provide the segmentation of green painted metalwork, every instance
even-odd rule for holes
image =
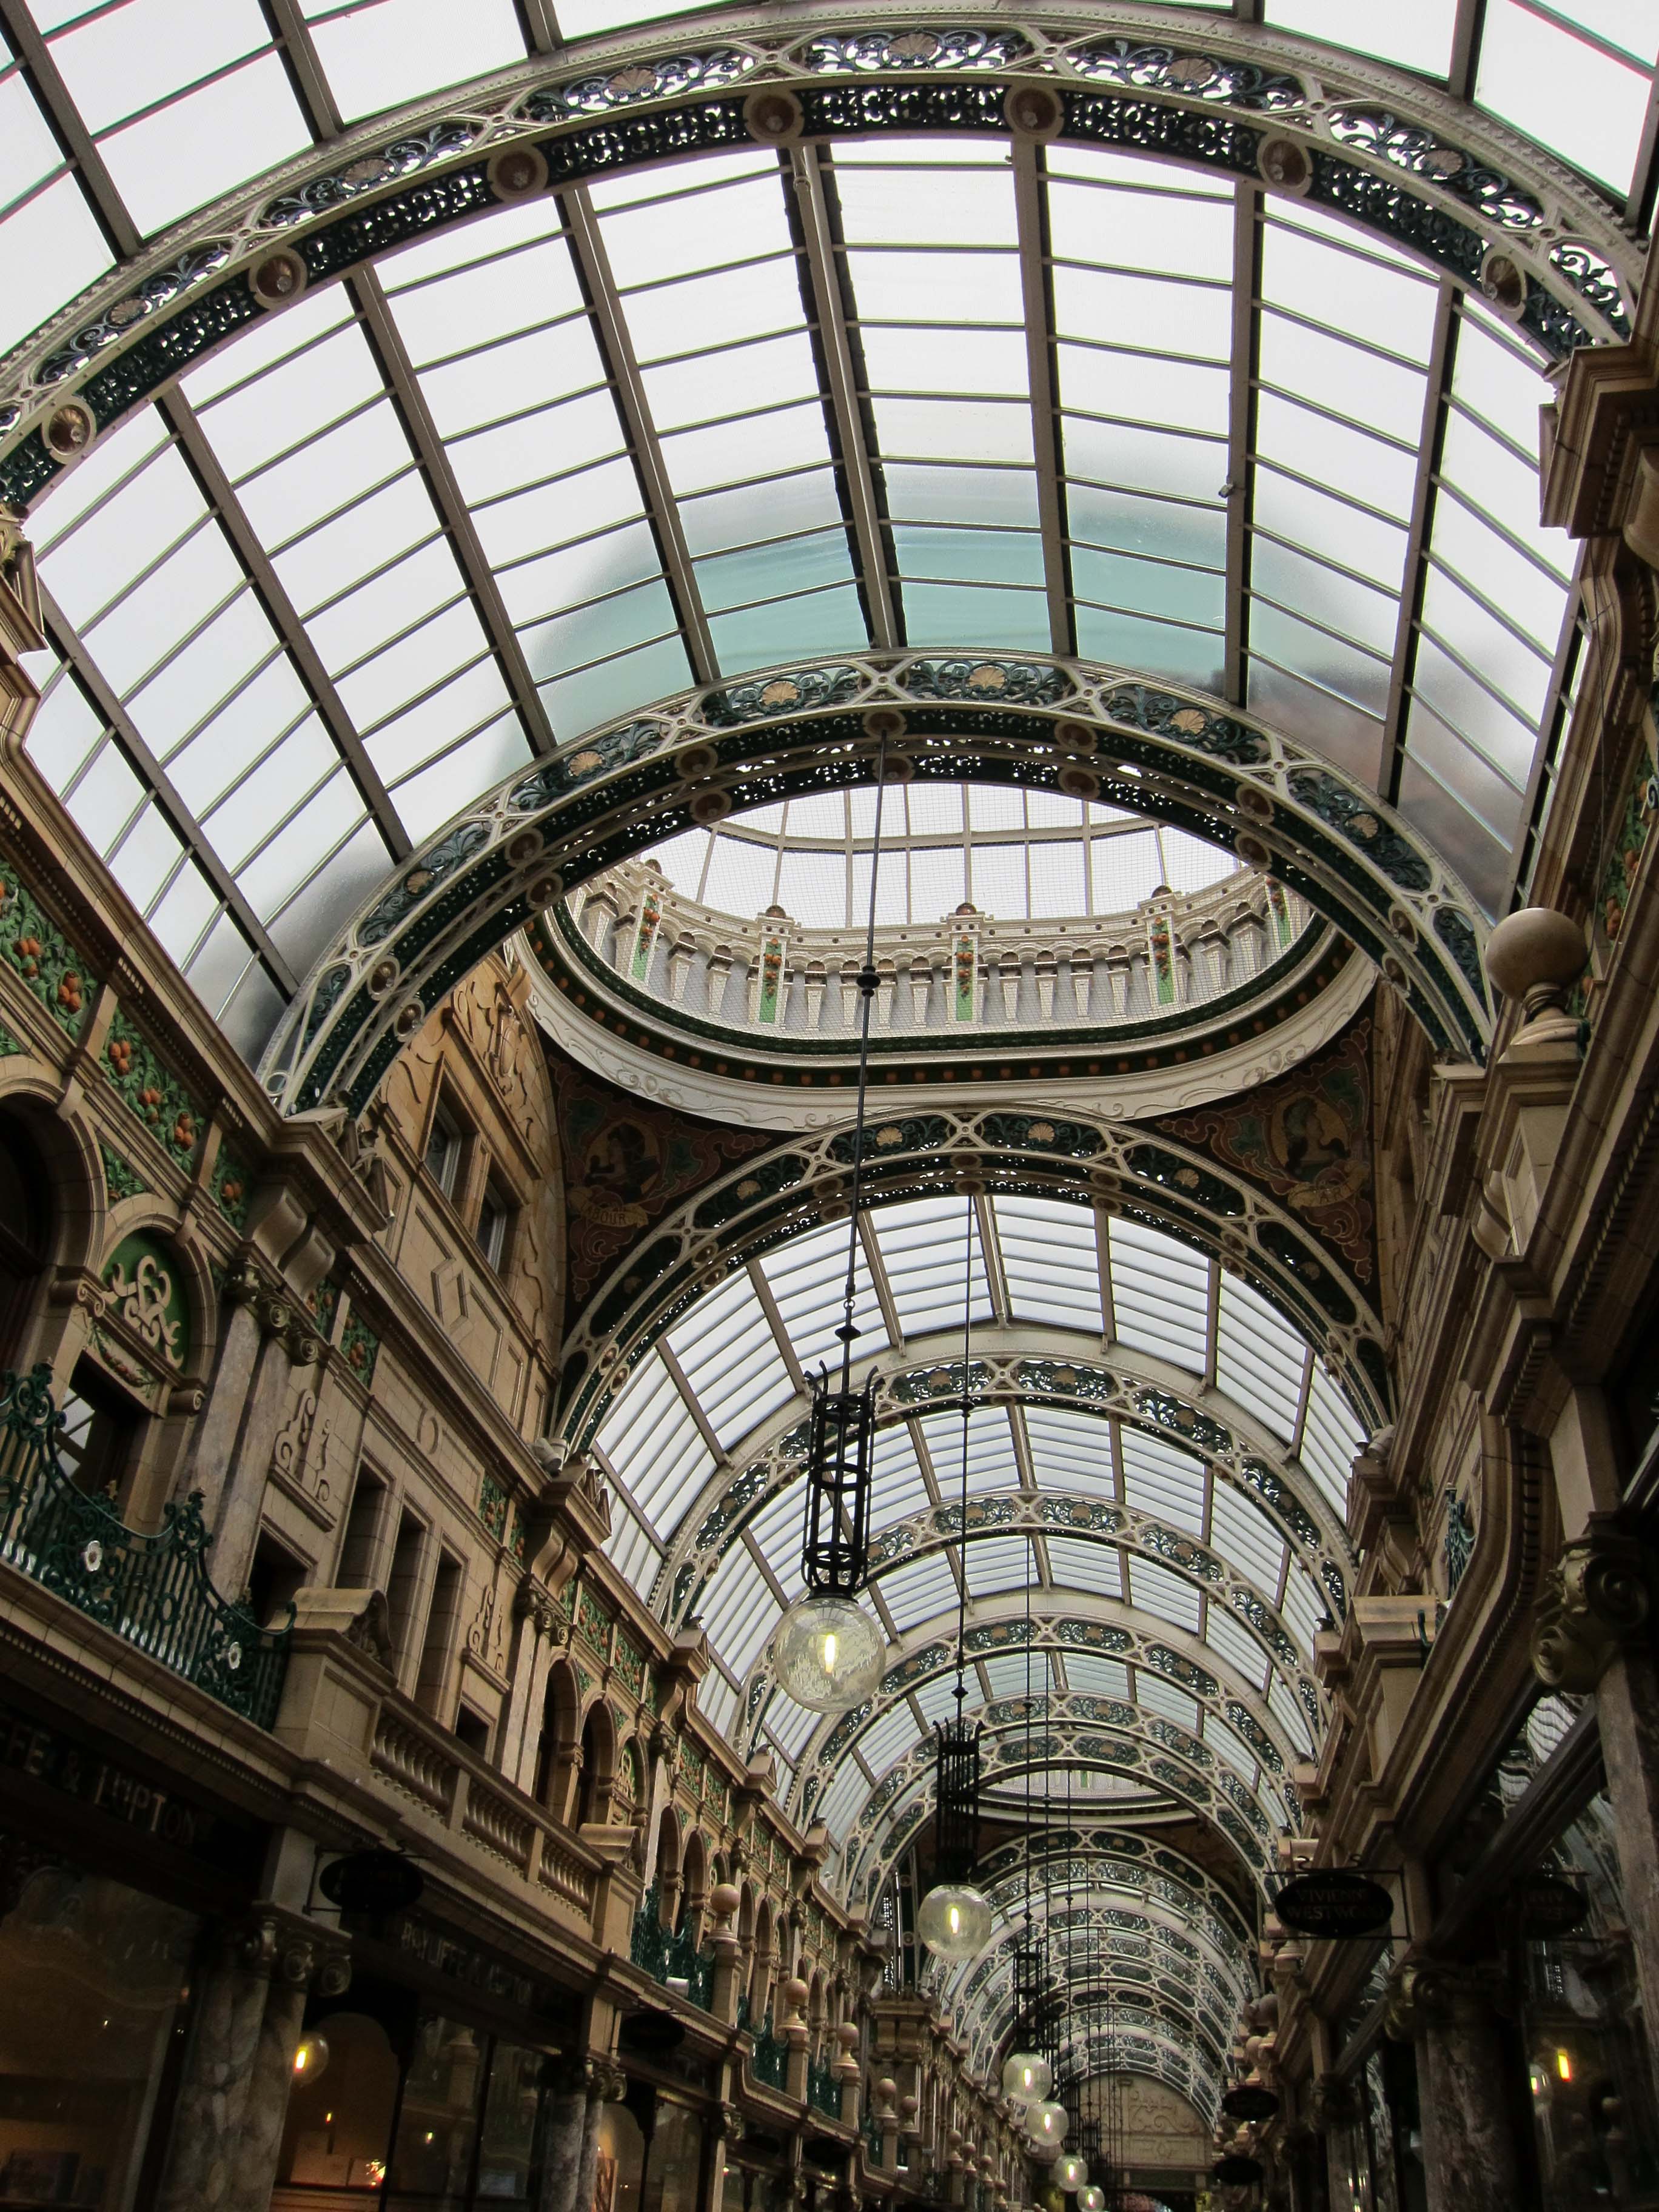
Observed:
[[[291,1624],[268,1630],[214,1589],[204,1565],[208,1540],[199,1492],[165,1507],[161,1529],[149,1535],[127,1528],[106,1502],[79,1491],[61,1466],[55,1440],[63,1419],[52,1400],[49,1368],[43,1364],[27,1376],[0,1373],[0,1558],[257,1726],[269,1729],[276,1717],[290,1647]]]
[[[689,2000],[707,2011],[713,2002],[714,1953],[700,1947],[696,1929],[688,1922],[672,1933],[662,1925],[660,1891],[655,1883],[646,1893],[635,1916],[630,1939],[630,1961],[663,1984],[683,1979]]]
[[[809,2066],[807,2080],[807,2099],[809,2105],[833,2119],[839,2120],[842,2115],[841,2087],[830,2061],[824,2058]]]
[[[755,2037],[750,2067],[750,2074],[756,2081],[779,2090],[786,2087],[788,2049],[787,2041],[775,2033],[772,2014],[769,2009]]]

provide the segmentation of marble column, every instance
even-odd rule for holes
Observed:
[[[167,2160],[156,2198],[157,2212],[214,2212],[227,2205],[242,2122],[254,2073],[268,1987],[266,1975],[248,1960],[240,1937],[227,1931],[204,1976],[176,2102]]]
[[[544,2124],[540,2212],[576,2212],[585,2148],[590,2133],[589,2117],[597,2102],[591,2097],[586,2068],[578,2064],[562,2074],[549,2100]]]
[[[1425,1961],[1408,1964],[1397,1978],[1390,2016],[1391,2033],[1411,2034],[1418,2044],[1419,2096],[1429,2212],[1511,2212],[1521,2200],[1521,2166],[1516,2110],[1515,2060],[1503,2037],[1486,1979],[1478,1970],[1447,1967]]]
[[[349,1982],[349,1959],[337,1943],[282,1907],[264,1905],[249,1919],[227,1929],[203,1984],[178,2098],[167,2157],[156,2198],[157,2212],[266,2212],[276,2173],[293,2070],[308,1990],[313,1984],[326,1995],[341,1993]]]
[[[1533,1629],[1531,1650],[1534,1671],[1549,1689],[1595,1695],[1601,1751],[1620,1867],[1621,1900],[1646,2021],[1659,2024],[1659,1671],[1652,1650],[1653,1596],[1659,1565],[1648,1547],[1626,1532],[1613,1512],[1590,1512],[1583,1534],[1565,1545],[1545,1584]],[[1589,1454],[1585,1480],[1604,1479],[1605,1455]],[[1651,2063],[1659,2070],[1659,2039],[1650,2027],[1647,2040]]]
[[[306,1979],[272,1978],[261,2023],[249,2093],[234,2160],[230,2186],[225,2199],[226,2212],[268,2212],[272,2188],[276,2179],[297,2048],[307,1998]]]

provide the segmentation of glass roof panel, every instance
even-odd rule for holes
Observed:
[[[1133,1604],[1164,1620],[1195,1634],[1200,1629],[1203,1601],[1194,1587],[1165,1567],[1135,1556],[1125,1563]]]
[[[1124,1499],[1132,1507],[1201,1538],[1205,1531],[1208,1489],[1208,1471],[1203,1462],[1139,1430],[1127,1426],[1121,1431],[1121,1449],[1124,1471]]]
[[[1121,1661],[1083,1651],[1066,1651],[1062,1661],[1068,1685],[1073,1691],[1127,1700],[1129,1694],[1127,1670]]]
[[[1352,1459],[1363,1447],[1365,1435],[1342,1393],[1321,1365],[1315,1364],[1311,1375],[1305,1424],[1297,1448],[1301,1459],[1340,1513],[1345,1509]]]
[[[1339,42],[1382,60],[1443,78],[1449,67],[1456,9],[1455,0],[1399,0],[1385,11],[1370,10],[1342,25],[1346,34]],[[1285,29],[1317,39],[1330,39],[1334,27],[1330,9],[1321,0],[1267,0],[1263,20]]]
[[[1163,1233],[1119,1216],[1109,1222],[1109,1242],[1115,1340],[1202,1372],[1206,1360],[1209,1261]]]
[[[659,1355],[653,1351],[639,1364],[598,1431],[597,1443],[659,1536],[670,1537],[711,1473],[714,1462],[690,1410]]]
[[[1521,0],[1488,0],[1474,91],[1475,101],[1621,196],[1628,191],[1651,91],[1651,70],[1659,34],[1650,13],[1638,21],[1635,9],[1618,10],[1618,33],[1629,40],[1635,59],[1621,57]],[[1616,11],[1597,10],[1604,19]],[[1570,7],[1553,12],[1571,15]]]
[[[1030,1443],[1036,1482],[1042,1490],[1107,1496],[1116,1494],[1116,1480],[1112,1456],[1112,1431],[1109,1425],[1097,1417],[1035,1404],[1024,1407],[1022,1416]]]
[[[942,1197],[930,1197],[881,1208],[869,1216],[900,1322],[907,1337],[963,1327],[964,1271],[971,1268],[972,1297],[969,1310],[975,1323],[991,1318],[992,1307],[977,1223],[969,1239],[963,1203]],[[953,1279],[949,1259],[953,1248],[957,1256]]]
[[[768,1318],[747,1274],[739,1273],[714,1291],[669,1335],[669,1345],[722,1444],[726,1449],[793,1396],[794,1389]]]
[[[1012,1316],[1098,1334],[1102,1328],[1100,1284],[1094,1217],[1088,1208],[1046,1200],[997,1194],[993,1201]]]
[[[708,1586],[702,1602],[701,1618],[713,1648],[733,1677],[741,1680],[758,1657],[781,1613],[763,1574],[746,1548],[739,1543],[729,1553]]]
[[[1206,1639],[1228,1665],[1260,1694],[1269,1676],[1270,1662],[1263,1648],[1237,1619],[1218,1605],[1210,1608],[1206,1626]],[[1306,1719],[1303,1719],[1297,1735],[1297,1741],[1306,1741]],[[1292,1698],[1290,1704],[1299,1713]],[[1271,1706],[1278,1713],[1277,1704]]]
[[[1214,1483],[1208,1540],[1224,1557],[1243,1571],[1267,1597],[1274,1597],[1285,1569],[1287,1546],[1267,1516],[1224,1481]]]
[[[968,1426],[968,1489],[970,1495],[1017,1489],[1021,1484],[1008,1411],[1005,1407],[974,1407]],[[961,1496],[963,1431],[959,1409],[926,1415],[916,1423],[927,1450],[939,1490],[947,1503]],[[980,1583],[977,1566],[969,1568],[971,1589],[998,1587]]]
[[[897,1627],[902,1632],[957,1605],[957,1584],[944,1554],[936,1553],[882,1574],[875,1583]]]
[[[1044,1540],[1054,1584],[1115,1599],[1123,1596],[1121,1559],[1115,1546],[1091,1542],[1079,1538],[1049,1535]],[[1077,1680],[1077,1665],[1068,1653],[1066,1659],[1066,1673],[1073,1688],[1088,1687],[1089,1684]]]
[[[798,1237],[760,1261],[776,1304],[786,1335],[801,1367],[810,1373],[821,1364],[838,1361],[841,1347],[835,1333],[843,1319],[842,1300],[847,1273],[848,1238],[845,1227],[836,1224]],[[857,1347],[860,1357],[867,1357],[890,1341],[862,1250],[859,1251],[854,1272],[855,1302],[852,1318],[860,1333]]]

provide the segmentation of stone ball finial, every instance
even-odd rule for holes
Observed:
[[[860,2040],[860,2031],[856,2023],[851,2021],[843,2021],[836,2030],[836,2038],[844,2050],[850,2051],[856,2047]]]
[[[1587,947],[1583,927],[1556,909],[1530,906],[1517,910],[1498,923],[1488,939],[1484,960],[1490,980],[1505,998],[1523,1000],[1528,1021],[1549,1006],[1560,1005],[1569,987],[1577,979],[1587,962]]]
[[[783,1991],[784,2001],[793,2014],[800,2014],[804,2009],[809,1998],[809,1986],[805,1980],[795,1978],[786,1982]]]

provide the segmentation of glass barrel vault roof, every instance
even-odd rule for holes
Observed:
[[[241,1046],[252,1054],[332,929],[413,845],[535,752],[678,689],[806,653],[878,643],[1073,652],[1223,691],[1393,796],[1494,912],[1509,898],[1568,669],[1571,549],[1536,524],[1536,417],[1548,388],[1518,334],[1444,276],[1307,203],[1137,155],[950,135],[713,154],[568,188],[410,247],[252,327],[99,442],[35,515],[52,641],[33,750],[124,884]],[[544,43],[608,27],[608,6],[447,9],[423,0],[281,9],[183,0],[0,0],[7,161],[0,251],[13,339],[161,225],[368,113],[525,57],[524,20]],[[1614,199],[1648,191],[1655,22],[1634,1],[1416,3],[1375,31],[1388,58],[1435,76],[1586,171]],[[1288,30],[1329,29],[1287,0],[1267,14]]]

